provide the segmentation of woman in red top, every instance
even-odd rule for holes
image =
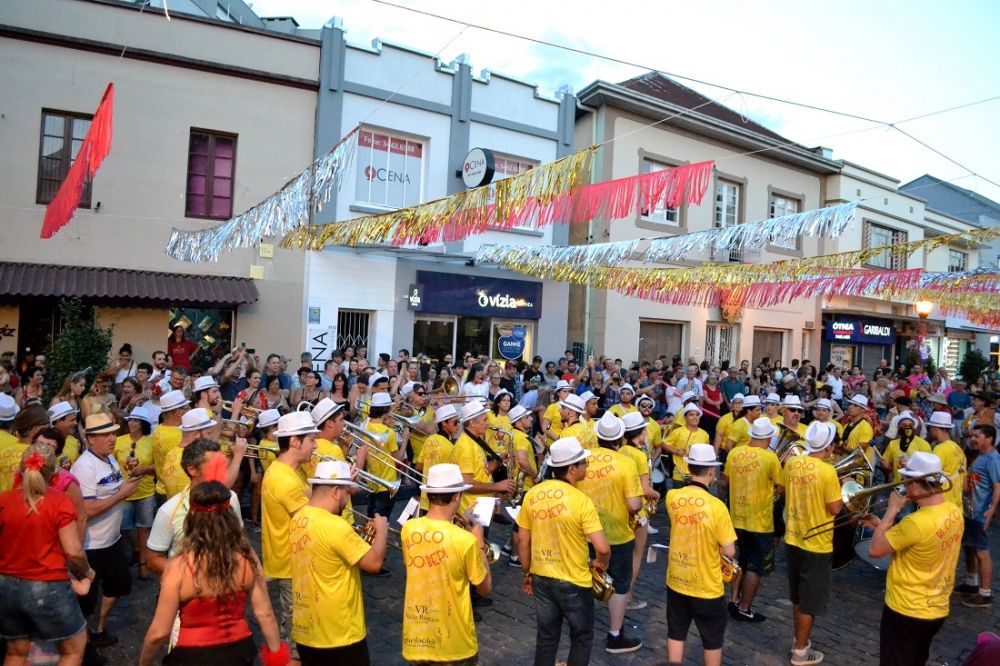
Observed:
[[[31,445],[22,456],[19,471],[22,481],[19,488],[0,494],[0,561],[0,636],[6,640],[6,664],[25,664],[33,641],[56,642],[60,657],[59,664],[80,664],[86,643],[86,624],[75,595],[87,593],[95,572],[90,568],[76,525],[77,513],[65,494],[49,486],[56,464],[50,447]],[[70,573],[78,580],[71,584]]]
[[[251,370],[247,375],[248,387],[238,393],[237,399],[247,406],[265,410],[270,409],[268,398],[266,394],[266,387],[262,387],[262,373],[258,370]]]
[[[167,343],[167,352],[174,367],[182,367],[190,373],[192,370],[192,356],[198,351],[198,345],[191,341],[185,339],[185,328],[179,325],[174,327],[173,332]]]
[[[710,441],[714,441],[715,429],[721,414],[723,399],[721,388],[718,381],[718,376],[711,372],[705,380],[704,389],[704,394],[702,398],[701,406],[703,413],[701,421],[701,426],[709,435]]]
[[[180,613],[180,629],[176,645],[163,662],[171,666],[211,664],[217,666],[253,664],[255,655],[253,638],[245,616],[246,598],[250,596],[253,610],[267,644],[260,652],[265,666],[284,665],[289,659],[289,646],[281,643],[277,624],[267,592],[261,566],[236,516],[230,508],[230,490],[218,481],[207,481],[194,486],[190,493],[190,510],[185,519],[182,550],[169,563],[163,574],[156,612],[145,638],[140,659],[141,666],[150,666],[171,631],[175,616]]]

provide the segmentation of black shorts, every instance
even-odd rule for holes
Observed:
[[[255,662],[257,652],[253,638],[248,637],[239,641],[218,645],[198,647],[174,647],[164,658],[162,663],[166,666],[199,666],[210,663],[214,666],[252,666]]]
[[[686,639],[692,620],[696,623],[705,651],[723,648],[725,628],[727,621],[727,611],[724,596],[712,599],[697,598],[677,592],[668,587],[667,592],[666,618],[668,629],[668,639],[682,641]]]
[[[831,583],[832,561],[832,553],[813,553],[788,544],[786,549],[789,585],[789,596],[793,604],[797,605],[803,614],[814,616],[823,615],[826,611]]]
[[[340,666],[370,666],[370,659],[366,639],[350,645],[334,648],[318,648],[297,644],[301,666],[327,666],[333,664]]]
[[[89,592],[85,597],[78,597],[81,609],[85,617],[89,617],[96,607],[101,595],[111,598],[116,598],[126,596],[131,592],[132,582],[124,546],[124,539],[120,539],[114,544],[105,548],[89,550],[85,551],[90,565],[96,573]]]
[[[926,664],[929,657],[930,646],[934,637],[945,622],[945,617],[931,620],[911,618],[884,606],[880,624],[880,666],[908,666],[914,664]]]
[[[784,517],[784,512],[786,500],[785,495],[782,494],[777,497],[773,507],[773,523],[774,529],[773,536],[777,538],[785,537],[786,527]]]
[[[631,584],[633,568],[633,557],[635,544],[634,540],[623,544],[610,546],[611,552],[607,573],[613,579],[613,586],[615,594],[628,594]]]
[[[759,533],[736,529],[738,549],[738,562],[741,568],[745,571],[754,573],[760,576],[766,576],[772,573],[774,568],[774,535],[770,533]]]

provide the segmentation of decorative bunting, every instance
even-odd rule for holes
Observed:
[[[112,123],[113,117],[114,85],[109,83],[104,93],[89,127],[74,160],[56,194],[47,207],[40,238],[48,239],[72,219],[81,199],[85,183],[92,180],[111,148],[113,129]]]
[[[338,189],[353,159],[357,145],[357,127],[324,155],[313,162],[309,168],[299,173],[275,194],[240,215],[215,226],[197,231],[184,231],[174,227],[165,252],[173,258],[183,261],[217,261],[222,251],[254,247],[266,236],[283,235],[295,228],[308,223],[313,212],[322,209],[322,205],[328,202],[334,189]]]

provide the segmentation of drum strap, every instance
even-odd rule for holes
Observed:
[[[859,420],[853,423],[846,425],[843,432],[842,437],[842,441],[847,442],[853,429],[861,422],[860,418]]]

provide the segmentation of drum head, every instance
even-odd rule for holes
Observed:
[[[887,571],[892,558],[892,556],[888,555],[880,558],[876,558],[869,555],[869,549],[872,539],[868,538],[859,541],[855,546],[855,552],[858,557],[879,571]]]
[[[651,478],[651,484],[656,485],[660,484],[664,482],[666,478],[664,472],[658,467],[654,467],[652,471]]]

